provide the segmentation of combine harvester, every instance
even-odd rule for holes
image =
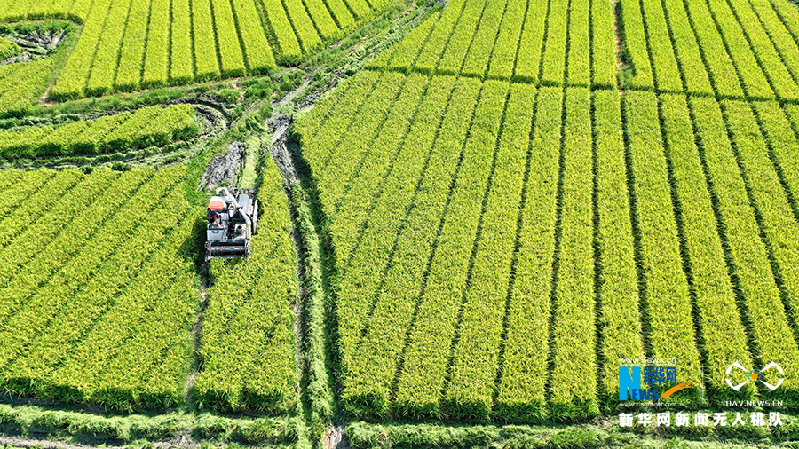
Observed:
[[[211,197],[208,210],[207,239],[205,246],[206,250],[205,262],[213,258],[250,257],[250,241],[253,235],[257,234],[258,205],[256,200],[245,193],[240,193],[238,189],[233,189],[234,195],[225,187],[216,188],[216,196]]]

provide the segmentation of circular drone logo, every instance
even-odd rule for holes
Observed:
[[[732,373],[733,368],[736,368],[748,373],[748,380],[733,386],[732,380],[728,378],[725,379],[726,383],[734,390],[739,391],[748,383],[755,383],[759,382],[771,390],[776,390],[781,385],[784,380],[784,377],[779,378],[776,384],[772,384],[767,381],[763,373],[769,369],[776,368],[780,375],[784,375],[783,369],[777,364],[772,361],[760,370],[754,369],[750,370],[741,365],[739,361],[737,361],[728,367],[725,374],[728,376]]]

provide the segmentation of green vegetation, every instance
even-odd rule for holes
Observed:
[[[796,262],[797,183],[793,169],[797,142],[791,60],[799,52],[780,9],[740,2],[622,1],[619,9],[633,74],[617,93],[612,45],[597,39],[614,35],[610,7],[582,1],[533,8],[524,1],[450,1],[440,15],[432,14],[391,51],[384,54],[293,127],[311,170],[337,265],[330,293],[335,297],[343,409],[352,419],[437,419],[460,422],[578,420],[617,410],[619,359],[651,357],[677,359],[678,381],[695,385],[668,400],[692,406],[725,399],[766,397],[767,391],[728,389],[725,370],[734,361],[756,366],[775,359],[784,369],[795,350]],[[428,115],[429,104],[439,104],[438,115]],[[797,389],[786,379],[789,398]]]
[[[209,444],[237,443],[306,449],[334,443],[341,428],[353,448],[434,447],[718,447],[727,442],[794,445],[797,422],[791,411],[799,390],[799,271],[799,11],[784,0],[452,0],[444,4],[387,0],[24,0],[0,4],[0,29],[21,45],[0,44],[0,55],[29,52],[0,70],[0,153],[6,167],[70,167],[74,168],[0,171],[0,187],[13,193],[0,198],[0,386],[12,406],[20,395],[58,409],[0,406],[4,432],[26,435],[40,431],[75,441],[94,433],[103,442],[142,446],[188,434]],[[677,367],[676,377],[659,386],[660,401],[680,411],[728,411],[727,400],[786,400],[785,426],[645,425],[637,415],[668,409],[619,398],[619,366],[643,358],[657,358]],[[199,262],[208,192],[197,191],[199,174],[210,166],[230,185],[258,189],[260,224],[249,260]],[[786,373],[777,393],[757,381],[731,390],[727,371],[735,361],[752,370],[777,362]],[[285,143],[270,140],[293,121],[277,114],[300,114]],[[624,412],[638,419],[624,430],[615,415]],[[664,391],[685,381],[692,385],[664,399]],[[57,49],[45,43],[54,34],[64,39]],[[243,167],[236,162],[242,142],[247,149]],[[71,409],[105,410],[102,417]]]
[[[15,43],[7,39],[0,37],[0,60],[3,60],[11,58],[19,54],[21,51],[20,47]]]

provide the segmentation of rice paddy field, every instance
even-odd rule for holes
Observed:
[[[190,445],[317,448],[524,447],[794,447],[799,431],[799,9],[787,0],[459,0],[428,3],[370,0],[24,0],[0,4],[0,181],[0,332],[0,444],[28,447],[52,438],[87,445]],[[259,199],[259,227],[248,258],[204,260],[206,202],[216,186],[241,187]]]

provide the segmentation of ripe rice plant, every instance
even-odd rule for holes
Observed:
[[[246,54],[248,73],[265,73],[270,68],[275,66],[275,62],[272,50],[267,40],[256,8],[251,0],[234,0],[233,4],[239,29]]]
[[[490,5],[494,9],[498,8],[499,0],[489,2],[485,0],[467,0],[462,15],[455,25],[443,51],[437,61],[432,64],[428,65],[426,59],[432,60],[435,52],[439,50],[438,46],[432,47],[436,50],[431,54],[422,53],[419,57],[423,65],[419,65],[423,72],[434,72],[451,75],[460,73],[464,66],[464,59],[471,49],[473,38],[478,29],[484,12]],[[485,42],[481,45],[492,45],[491,41]],[[425,52],[429,51],[425,47]]]
[[[171,21],[170,17],[171,5],[170,0],[152,0],[150,11],[142,82],[142,87],[153,87],[165,85],[168,81],[169,73],[169,41]]]
[[[418,316],[409,335],[409,344],[399,382],[396,407],[401,408],[403,416],[412,417],[437,416],[447,409],[442,409],[439,399],[448,369],[449,348],[461,324],[459,318],[466,287],[471,255],[481,220],[481,205],[492,167],[493,151],[495,146],[509,85],[505,83],[488,80],[484,85],[463,150],[462,161],[448,204],[447,214],[437,239],[439,243],[432,257],[429,276],[419,306]]]
[[[775,94],[766,77],[763,70],[758,63],[746,38],[745,33],[725,0],[706,0],[710,12],[718,27],[727,47],[734,66],[741,75],[743,86],[748,97],[761,98],[772,98]]]
[[[136,89],[140,86],[147,35],[147,25],[149,17],[150,2],[132,1],[121,43],[118,65],[116,69],[114,84],[114,89],[120,91]]]
[[[263,74],[279,64],[296,65],[322,47],[395,5],[396,0],[369,3],[365,0],[197,0],[88,0],[41,2],[23,0],[0,10],[0,21],[16,21],[24,19],[71,19],[83,25],[78,42],[60,73],[51,92],[52,99],[62,101],[88,96],[97,96],[116,91],[125,91],[202,81],[223,77]],[[17,46],[4,39],[0,52],[0,61],[18,52]],[[27,79],[18,75],[17,82]]]
[[[211,7],[211,0],[192,0],[193,28],[193,46],[195,66],[195,75],[199,81],[217,78],[220,76],[220,70],[217,47],[217,38],[215,34],[207,31],[214,29],[212,12]]]
[[[225,77],[232,76],[241,76],[245,74],[245,67],[244,58],[242,52],[242,45],[239,39],[232,9],[231,8],[230,0],[211,0],[212,9],[216,27],[217,42],[221,65],[221,75]]]
[[[597,318],[599,355],[598,362],[604,362],[599,375],[598,394],[601,404],[608,405],[618,402],[617,392],[619,387],[618,367],[614,361],[625,358],[644,358],[641,318],[639,307],[637,281],[629,197],[622,130],[620,103],[617,93],[610,91],[595,91],[593,98],[593,128],[595,160],[596,219],[596,253],[595,266],[598,271],[598,283],[595,287],[599,314]]]
[[[569,0],[551,0],[545,38],[546,45],[542,51],[541,73],[540,83],[543,85],[562,85],[566,80],[564,79],[566,63],[567,34],[569,5]]]
[[[529,2],[509,0],[507,3],[505,12],[502,17],[503,23],[499,30],[489,67],[487,77],[498,79],[509,80],[513,73],[514,66],[517,62],[518,43]]]
[[[481,78],[485,77],[491,57],[497,44],[497,38],[501,25],[509,26],[504,20],[507,5],[509,0],[488,0],[480,20],[480,24],[474,36],[467,55],[463,63],[463,73]]]
[[[130,2],[114,1],[111,6],[106,17],[107,23],[99,37],[97,53],[93,61],[85,92],[89,95],[101,95],[113,89],[114,74],[118,61],[118,50],[120,46],[126,24],[126,20],[131,7]]]
[[[752,361],[747,346],[746,333],[736,304],[732,283],[726,271],[722,242],[717,234],[708,231],[716,226],[710,194],[702,169],[699,150],[695,145],[691,119],[685,98],[678,95],[662,95],[660,99],[667,152],[674,175],[674,180],[684,227],[682,232],[692,279],[692,294],[699,319],[699,327],[704,344],[706,361],[706,382],[709,394],[715,398],[732,398],[734,394],[725,383],[725,371],[731,360],[738,360],[745,366]],[[747,388],[738,394],[751,396],[755,389]],[[728,323],[723,326],[716,326],[718,322]]]
[[[711,83],[715,91],[720,95],[735,96],[744,96],[741,81],[736,72],[721,36],[715,26],[710,26],[714,23],[706,2],[697,2],[683,1],[684,6],[691,23],[691,28],[695,31],[699,51],[703,53]]]
[[[511,261],[515,250],[518,215],[513,213],[521,202],[526,168],[533,111],[529,106],[535,102],[536,88],[527,84],[512,85],[505,109],[501,135],[494,151],[494,172],[485,200],[485,212],[482,218],[483,224],[476,250],[469,288],[464,301],[459,338],[454,348],[451,377],[444,397],[443,412],[450,416],[468,420],[487,421],[493,406],[494,381],[501,343],[508,284],[512,270]]]
[[[169,80],[170,84],[184,84],[192,81],[195,75],[194,68],[195,67],[192,49],[192,37],[191,18],[192,12],[190,0],[172,0],[172,16],[170,50],[170,69]],[[249,33],[258,31],[258,28],[254,28],[248,24],[247,30]],[[271,50],[266,46],[268,57],[272,56]],[[261,33],[261,38],[265,40],[265,37]],[[274,62],[270,65],[274,67]]]
[[[689,93],[700,94],[708,94],[713,92],[707,69],[703,61],[703,56],[686,10],[682,0],[665,0],[665,11],[669,17],[668,25],[673,37],[674,50],[685,81],[685,88]],[[719,55],[705,53],[705,59],[718,59]],[[734,82],[737,80],[719,80],[718,87],[726,83]]]
[[[166,407],[181,403],[190,342],[189,330],[196,316],[196,294],[193,277],[180,273],[188,273],[180,248],[191,235],[194,221],[181,189],[171,188],[186,175],[182,167],[164,170],[152,178],[152,171],[133,171],[122,174],[108,170],[98,170],[86,177],[73,170],[55,172],[43,170],[52,180],[38,195],[55,194],[61,201],[39,201],[54,206],[27,227],[4,220],[4,224],[14,226],[16,238],[3,248],[12,259],[30,269],[10,277],[4,286],[3,321],[0,337],[4,342],[1,357],[0,377],[6,391],[68,401],[98,402],[120,409]],[[91,363],[70,364],[81,355],[84,341],[91,341]],[[163,296],[155,286],[177,275]],[[87,199],[107,189],[105,201],[93,203]],[[112,352],[102,353],[100,341],[111,344]],[[155,304],[158,297],[162,305],[148,310],[147,302]],[[122,321],[135,324],[138,329],[118,325]],[[118,324],[109,327],[101,324],[112,319]],[[102,364],[99,371],[87,371],[98,363]],[[30,251],[31,243],[40,248],[40,252]],[[24,219],[26,215],[18,214],[10,220]],[[83,244],[86,238],[92,238],[90,247]],[[122,341],[128,328],[131,339]],[[161,366],[168,366],[173,371],[165,372]]]
[[[615,35],[613,27],[613,7],[611,3],[599,1],[591,3],[590,20],[590,31],[592,44],[591,65],[591,84],[601,88],[615,88],[617,81],[615,45]]]
[[[414,63],[414,68],[424,73],[432,73],[442,56],[445,47],[451,39],[453,31],[460,21],[461,14],[470,3],[468,0],[454,0],[441,14],[440,19],[436,22],[432,32],[415,60],[409,61]],[[468,14],[465,20],[470,20]]]
[[[591,156],[590,95],[586,89],[568,89],[566,93],[564,133],[560,165],[560,237],[557,252],[552,320],[552,346],[553,368],[550,374],[550,383],[565,386],[555,390],[550,401],[552,416],[567,419],[597,414],[595,332],[590,331],[594,326],[595,307],[593,294],[594,271],[591,246]]]
[[[569,20],[569,49],[567,62],[568,70],[568,77],[566,81],[570,86],[577,86],[588,87],[591,83],[590,38],[590,32],[591,28],[589,7],[591,2],[582,0],[572,0],[570,5]]]
[[[632,68],[633,77],[630,81],[630,87],[637,89],[651,89],[654,87],[653,76],[647,48],[647,43],[644,18],[639,1],[632,1],[629,0],[620,2],[621,8],[620,22],[623,26],[624,40]]]
[[[770,360],[780,364],[785,370],[794,365],[797,359],[797,348],[795,340],[784,337],[792,334],[789,326],[778,288],[772,273],[766,246],[761,238],[754,212],[750,206],[746,187],[731,144],[729,140],[723,115],[718,103],[712,98],[691,98],[690,104],[695,116],[694,123],[697,129],[708,172],[718,199],[718,208],[724,231],[722,237],[730,249],[730,266],[736,277],[737,285],[744,299],[738,305],[746,311],[748,336],[759,350],[752,356],[764,360]],[[784,386],[793,393],[798,388],[787,378]]]
[[[684,90],[679,72],[672,42],[669,35],[669,29],[660,0],[642,0],[644,19],[648,40],[647,44],[650,49],[654,80],[654,87],[661,91],[671,91],[678,92]]]
[[[545,30],[545,23],[547,16],[547,10],[542,7],[528,7],[520,40],[516,65],[513,76],[513,80],[532,82],[540,81],[539,66],[543,51],[543,42]]]
[[[774,45],[774,42],[750,4],[749,0],[732,0],[727,2],[731,8],[733,17],[740,23],[744,36],[752,49],[757,63],[763,70],[773,91],[780,99],[799,99],[799,88],[796,83],[795,79],[786,67],[784,57]],[[794,61],[796,61],[796,41],[791,44],[786,42],[794,53]],[[745,71],[745,67],[740,68]]]
[[[561,143],[561,124],[554,120],[538,120],[537,117],[560,117],[562,109],[562,88],[541,87],[537,96],[536,116],[530,148],[529,173],[524,191],[525,203],[521,219],[516,276],[510,298],[504,356],[500,374],[500,380],[493,412],[494,417],[506,417],[516,422],[538,422],[544,420],[549,414],[544,388],[547,381],[549,348],[549,336],[547,331],[551,317],[550,302],[552,260],[555,247],[555,233],[557,190],[558,164]]]
[[[432,232],[437,215],[431,209],[414,208],[405,226],[397,237],[397,251],[392,257],[385,248],[390,239],[376,240],[358,254],[375,254],[381,265],[387,264],[384,284],[380,290],[378,276],[368,280],[370,287],[374,289],[374,310],[368,319],[363,319],[365,334],[358,342],[360,351],[347,356],[344,401],[349,414],[365,417],[388,414],[392,386],[390,381],[399,362],[398,358],[403,345],[405,332],[412,318],[414,305],[412,301],[393,302],[390,298],[421,284],[423,266],[412,262],[428,255],[430,246],[420,236]],[[369,235],[379,235],[398,228],[405,212],[409,210],[416,192],[412,190],[422,181],[431,186],[442,179],[432,179],[426,174],[437,175],[438,168],[425,163],[436,141],[436,134],[445,112],[440,104],[447,104],[455,85],[455,77],[434,77],[427,88],[428,94],[419,105],[405,141],[400,143],[399,152],[383,183],[380,195],[373,199],[373,204],[357,206],[354,201],[359,198],[353,195],[353,204],[342,204],[336,223],[338,241],[346,242],[355,240],[357,231],[369,217]],[[429,203],[421,203],[428,197],[421,191],[416,204],[433,206]],[[375,207],[372,215],[367,207]],[[377,221],[370,216],[382,218]]]

